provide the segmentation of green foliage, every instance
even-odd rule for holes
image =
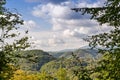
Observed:
[[[91,15],[91,19],[93,19],[97,20],[100,24],[104,24],[107,23],[111,26],[118,27],[120,26],[120,16],[119,12],[120,10],[119,5],[120,1],[118,0],[106,0],[105,5],[101,7],[89,8],[75,8],[71,9],[77,11],[75,12],[81,11],[83,15],[84,14],[90,14]]]
[[[58,70],[62,65],[62,67],[67,69],[72,70],[72,68],[76,67],[80,65],[76,60],[70,59],[66,59],[62,58],[60,59],[54,60],[49,62],[45,64],[41,67],[40,71],[45,71],[52,74],[52,73],[56,73],[54,72],[58,71]],[[83,64],[84,64],[84,63],[83,62]]]
[[[15,69],[11,68],[11,64],[13,67],[16,62],[16,58],[19,54],[19,51],[24,49],[30,46],[28,42],[27,43],[28,37],[25,36],[25,37],[18,39],[18,36],[21,34],[18,32],[18,28],[20,28],[16,26],[24,24],[23,23],[23,19],[22,21],[19,14],[10,12],[9,10],[3,7],[3,4],[5,3],[1,3],[0,10],[0,28],[1,32],[0,39],[0,45],[1,43],[0,48],[0,75],[6,74],[9,76],[3,77],[5,76],[0,76],[0,79],[3,80],[7,79],[8,80],[7,78],[9,78],[12,74],[14,70]],[[9,73],[8,71],[9,69]]]
[[[6,2],[6,0],[1,0],[0,3],[0,14],[4,13],[2,11],[4,7],[3,6]]]
[[[96,80],[119,80],[120,78],[120,72],[119,74],[120,68],[120,8],[119,3],[120,5],[120,0],[107,0],[105,4],[106,5],[102,7],[90,8],[74,8],[73,10],[77,11],[81,11],[83,14],[88,13],[86,14],[91,14],[91,19],[95,19],[96,20],[101,24],[106,24],[106,23],[113,27],[113,31],[112,29],[111,31],[107,33],[103,33],[96,35],[95,35],[88,37],[87,41],[89,41],[91,47],[93,48],[97,46],[101,46],[102,48],[99,49],[99,53],[102,53],[103,54],[103,58],[97,63],[99,64],[96,68],[94,74],[93,72],[94,76],[96,73],[99,74],[96,78]]]
[[[86,69],[86,67],[82,68],[83,67],[79,68],[76,72],[75,70],[74,73],[78,78],[80,80],[92,80],[90,76],[90,74],[89,70]]]
[[[43,65],[39,73],[39,71],[32,71],[34,70],[30,68],[29,67],[31,67],[30,64],[37,64],[35,63],[39,64],[39,59],[37,61],[35,57],[38,56],[38,58],[41,58],[40,61],[44,60],[45,59],[40,57],[43,56],[45,56],[49,54],[41,50],[28,50],[26,51],[21,51],[21,53],[24,53],[20,56],[25,58],[20,58],[19,60],[21,60],[21,61],[17,62],[22,65],[19,66],[22,66],[22,68],[20,69],[24,69],[26,70],[25,71],[21,70],[19,70],[15,71],[13,77],[12,76],[11,80],[29,80],[27,79],[32,80],[79,80],[81,79],[86,80],[90,80],[91,78],[90,73],[92,73],[88,71],[91,71],[91,65],[89,68],[88,62],[83,61],[83,58],[82,60],[79,60],[82,61],[82,66],[80,62],[74,58],[70,59],[65,58],[61,58],[54,60],[51,61]],[[29,57],[29,61],[27,58],[25,63],[25,61],[24,61],[26,57]],[[25,67],[23,68],[24,65],[25,66],[30,69],[25,69],[26,68]],[[92,79],[94,76],[95,75],[92,75]],[[22,64],[22,60],[23,59],[23,63]],[[90,62],[90,59],[89,60]],[[83,67],[80,67],[81,66]],[[96,76],[95,77],[96,79]]]
[[[40,71],[44,71],[53,75],[54,74],[56,74],[61,67],[65,69],[67,73],[67,78],[68,76],[70,80],[80,80],[78,79],[82,80],[80,79],[87,80],[91,80],[92,78],[90,76],[92,72],[92,68],[93,70],[97,64],[96,65],[95,59],[96,61],[95,57],[97,56],[97,52],[96,50],[84,49],[78,49],[72,52],[69,51],[65,52],[59,52],[51,54],[53,53],[50,54],[54,56],[58,55],[57,54],[59,55],[58,59],[56,60],[51,61],[42,66]],[[60,57],[63,56],[65,57],[59,58]],[[74,56],[72,55],[73,53],[74,55]],[[68,57],[69,56],[71,57]]]
[[[22,70],[18,70],[14,72],[14,75],[8,80],[39,80],[37,75],[35,74],[31,74],[28,72]]]
[[[20,65],[20,69],[26,70],[30,70],[39,71],[42,65],[44,65],[44,64],[49,62],[50,61],[55,60],[55,58],[47,53],[48,52],[45,52],[41,50],[28,50],[24,51],[21,51],[22,54],[21,55],[22,58],[19,58],[18,61],[18,65]],[[30,58],[27,58],[28,57]]]
[[[57,80],[69,80],[68,75],[67,77],[67,72],[65,68],[61,68],[61,66],[56,73],[56,76]]]
[[[15,71],[13,77],[12,77],[8,80],[69,80],[67,76],[66,77],[67,73],[66,70],[62,68],[60,68],[56,73],[55,75],[51,75],[45,72],[41,72],[37,73],[39,72],[35,73],[31,73],[28,71],[19,70]],[[54,77],[53,78],[53,76],[54,76]]]
[[[37,74],[38,80],[55,80],[51,75],[45,72],[42,72]]]
[[[75,75],[78,77],[78,80],[92,80],[90,76],[91,75],[91,71],[90,71],[88,67],[87,69],[88,64],[87,62],[87,66],[84,66],[83,64],[83,60],[78,57],[74,54],[73,53],[74,60],[75,58],[77,62],[78,60],[79,65],[80,64],[78,69],[74,70],[73,70]]]

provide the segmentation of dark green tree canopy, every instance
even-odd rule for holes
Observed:
[[[20,36],[19,30],[18,32],[19,26],[19,25],[23,25],[23,20],[21,19],[19,14],[14,12],[14,13],[9,11],[9,9],[6,9],[3,5],[5,4],[5,0],[0,0],[0,80],[8,80],[11,75],[12,75],[15,68],[15,65],[17,57],[20,56],[20,51],[25,49],[26,48],[30,46],[30,45],[27,40],[28,40],[28,37],[26,36],[22,37],[18,37]],[[13,68],[14,66],[14,70]],[[4,2],[1,2],[2,1]]]
[[[113,27],[113,29],[111,31],[102,33],[97,35],[90,36],[86,39],[89,43],[89,45],[93,48],[98,48],[100,53],[104,54],[103,55],[103,57],[100,62],[99,60],[98,66],[94,71],[94,73],[100,73],[100,74],[97,78],[97,80],[119,80],[120,78],[120,72],[119,74],[120,68],[120,0],[107,0],[105,3],[105,5],[100,7],[88,8],[73,8],[71,9],[77,12],[81,11],[83,15],[85,14],[89,14],[91,15],[91,19],[94,19],[95,20],[102,25],[103,24],[108,24],[108,25]],[[97,46],[101,46],[101,48],[95,47]]]
[[[118,27],[120,26],[120,1],[118,0],[107,0],[105,3],[105,5],[100,7],[85,8],[73,8],[71,9],[77,12],[79,11],[83,13],[81,14],[91,14],[91,19],[93,19],[97,20],[100,24],[104,24],[107,23],[111,26]]]

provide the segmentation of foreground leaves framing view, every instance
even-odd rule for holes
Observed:
[[[19,39],[17,37],[21,34],[18,32],[17,31],[19,27],[17,27],[17,25],[21,24],[19,25],[23,24],[23,20],[20,19],[20,15],[19,14],[10,12],[9,10],[3,7],[3,6],[5,3],[5,1],[2,2],[0,2],[0,31],[1,29],[0,33],[1,31],[0,38],[0,80],[4,80],[6,79],[8,80],[10,78],[14,71],[15,70],[17,69],[15,65],[16,64],[16,60],[17,56],[20,56],[20,53],[19,52],[24,49],[28,47],[29,47],[29,43],[27,42],[28,38],[29,37],[25,37],[25,36]],[[11,43],[10,41],[11,38]]]
[[[74,51],[62,52],[61,53],[55,52],[54,53],[50,52],[46,52],[39,50],[32,50],[34,51],[30,54],[29,55],[29,51],[22,51],[26,48],[29,47],[29,43],[27,43],[28,37],[24,37],[19,40],[18,41],[16,37],[20,35],[19,33],[10,33],[10,31],[19,29],[17,28],[18,24],[23,24],[23,20],[20,19],[19,15],[11,12],[2,6],[6,3],[1,3],[0,6],[0,27],[1,31],[0,42],[1,42],[0,49],[0,80],[119,80],[120,78],[120,1],[118,0],[107,0],[105,4],[106,5],[102,7],[90,8],[73,8],[72,10],[76,11],[80,11],[84,14],[91,14],[91,19],[94,19],[100,23],[100,25],[104,24],[108,24],[108,27],[112,27],[113,29],[109,32],[104,33],[106,32],[96,35],[90,36],[86,39],[85,40],[89,42],[90,47],[98,51],[99,54],[101,54],[100,57],[94,56],[96,57],[85,57],[81,57],[82,53],[86,54],[86,50],[77,50],[78,52]],[[9,43],[8,44],[8,39],[11,39],[14,38],[13,42]],[[60,54],[68,54],[61,57],[58,57],[58,55],[62,55]],[[20,66],[20,65],[22,61],[25,65],[25,66]],[[28,67],[31,65],[31,69],[30,67],[28,71],[25,67]],[[48,60],[48,56],[50,61],[46,61],[46,56]],[[25,60],[24,57],[29,57]],[[79,52],[79,55],[75,54]],[[69,56],[68,58],[68,55],[72,55],[71,57]],[[28,60],[32,62],[30,62],[26,61]],[[31,64],[28,66],[26,66],[28,64]],[[18,64],[15,63],[18,61]],[[13,17],[12,19],[10,18]],[[99,46],[100,48],[97,47]]]

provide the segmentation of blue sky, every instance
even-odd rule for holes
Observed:
[[[100,33],[100,32],[108,30],[107,26],[105,25],[100,28],[99,27],[98,23],[94,20],[90,20],[89,17],[89,15],[84,15],[84,16],[80,14],[70,10],[71,8],[76,7],[93,7],[102,6],[104,2],[104,0],[7,0],[7,4],[5,6],[11,10],[17,9],[17,10],[21,15],[22,13],[22,17],[24,20],[24,29],[28,29],[29,31],[29,36],[33,37],[29,40],[34,43],[31,48],[38,49],[40,49],[50,51],[54,51],[66,49],[74,49],[86,46],[89,44],[82,39],[89,35]]]
[[[26,0],[16,0],[18,1],[14,0],[7,0],[7,4],[5,6],[11,10],[15,11],[13,10],[16,9],[22,16],[24,20],[33,20],[37,22],[39,24],[45,27],[41,29],[49,29],[48,22],[47,24],[45,20],[44,22],[44,20],[33,16],[31,12],[34,6],[38,5],[41,3],[39,2],[29,2]],[[49,25],[50,25],[50,24],[49,23]]]

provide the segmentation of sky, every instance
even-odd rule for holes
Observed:
[[[79,11],[78,13],[71,10],[71,8],[86,7],[94,7],[103,6],[105,0],[7,0],[5,7],[9,8],[11,11],[15,11],[15,10],[21,14],[24,21],[24,25],[22,27],[25,29],[29,30],[29,36],[31,36],[30,41],[31,43],[35,43],[30,47],[33,49],[41,49],[47,51],[57,51],[65,49],[73,49],[82,48],[86,46],[88,46],[88,42],[86,42],[82,39],[85,38],[89,35],[92,35],[100,33],[108,30],[108,29],[107,25],[100,26],[95,20],[90,20],[90,15],[86,14],[87,15],[81,15],[81,13]]]

